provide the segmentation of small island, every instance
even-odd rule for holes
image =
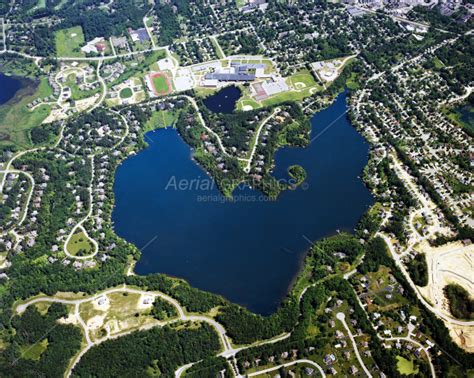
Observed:
[[[288,168],[288,173],[291,179],[288,184],[291,189],[294,189],[301,185],[305,180],[306,178],[306,172],[302,166],[298,165],[293,165]]]

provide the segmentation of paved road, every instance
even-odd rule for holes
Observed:
[[[366,375],[366,376],[371,378],[372,376],[370,372],[365,365],[361,357],[358,349],[357,344],[353,336],[351,331],[348,326],[345,320],[345,314],[341,312],[340,312],[336,314],[336,318],[341,322],[346,330],[353,345],[353,348],[360,365],[364,371]]]
[[[282,367],[287,367],[302,363],[311,365],[312,366],[318,370],[322,377],[326,377],[326,376],[323,369],[322,369],[320,365],[313,361],[308,359],[300,359],[294,361],[283,364],[263,370],[254,372],[247,374],[248,377],[256,376],[268,373],[279,369]]]
[[[426,348],[420,343],[408,337],[392,337],[390,338],[381,338],[382,340],[389,341],[404,341],[409,342],[413,344],[422,349],[427,357],[429,364],[431,372],[432,377],[436,377],[436,374],[434,366],[431,360],[431,358],[427,348]]]
[[[19,174],[19,175],[23,174],[24,175],[29,179],[30,183],[30,188],[22,214],[22,215],[17,224],[18,226],[22,224],[26,218],[28,211],[29,206],[33,193],[35,185],[35,181],[32,175],[29,173],[25,171],[18,170],[12,169],[14,170],[0,170],[0,174],[1,173],[6,177],[7,174],[12,173]]]
[[[447,322],[450,323],[462,326],[474,326],[474,321],[462,321],[448,316],[432,306],[431,304],[427,302],[421,294],[408,273],[405,268],[399,257],[395,251],[393,246],[388,236],[380,232],[376,234],[383,238],[387,245],[389,249],[390,253],[395,261],[396,265],[398,266],[410,285],[411,285],[414,291],[421,303],[436,315]]]
[[[175,371],[175,378],[179,378],[185,371],[195,364],[196,363],[190,363],[183,366],[182,366]]]
[[[91,258],[95,256],[99,251],[99,247],[97,241],[90,237],[87,232],[83,225],[88,219],[92,215],[93,209],[93,202],[92,187],[94,178],[95,170],[94,157],[92,156],[90,157],[91,163],[91,178],[90,183],[88,188],[89,200],[89,209],[87,213],[71,230],[64,244],[63,249],[65,254],[69,257],[74,259],[83,260]],[[68,251],[67,246],[69,242],[72,237],[78,230],[78,229],[82,229],[82,231],[93,245],[94,251],[90,254],[82,256],[73,255]]]
[[[247,164],[245,168],[244,167],[244,171],[248,173],[250,170],[251,164],[258,145],[259,137],[261,132],[263,128],[268,122],[271,119],[278,113],[282,110],[279,108],[275,108],[273,112],[265,119],[262,122],[258,128],[255,137],[254,143],[249,157],[247,160]]]

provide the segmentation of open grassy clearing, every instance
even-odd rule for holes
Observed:
[[[217,41],[217,39],[211,38],[210,37],[210,41],[216,54],[219,60],[224,58],[222,47],[221,49],[220,46]]]
[[[40,358],[43,352],[47,349],[48,343],[48,339],[43,340],[31,345],[24,345],[20,347],[20,351],[22,356],[22,358],[35,361],[39,361]]]
[[[28,10],[28,13],[31,14],[35,12],[36,10],[43,9],[46,7],[46,0],[38,0],[35,6]]]
[[[38,302],[40,303],[36,303],[35,306],[40,314],[42,315],[46,315],[50,306],[51,306],[51,303],[45,302]]]
[[[56,49],[56,55],[59,57],[81,57],[86,55],[79,49],[85,44],[84,36],[81,25],[73,27],[56,31],[55,35]]]
[[[360,88],[360,85],[358,81],[358,75],[354,72],[352,72],[350,76],[346,81],[346,87],[352,90],[356,90]]]
[[[305,98],[310,96],[312,94],[318,92],[322,90],[321,86],[316,84],[315,86],[309,88],[305,88],[301,90],[295,90],[281,93],[273,96],[262,101],[262,106],[267,106],[276,105],[288,101],[300,101]]]
[[[145,124],[145,130],[152,130],[160,128],[164,128],[173,125],[176,120],[177,116],[175,112],[169,111],[157,111],[152,113],[152,115],[149,120]]]
[[[142,304],[142,295],[133,293],[120,292],[108,294],[104,301],[104,297],[87,302],[80,305],[80,315],[91,331],[92,338],[100,338],[106,336],[106,324],[112,334],[139,328],[139,327],[151,322],[155,322],[155,319],[149,314],[152,308],[151,304],[147,306]]]
[[[414,375],[418,373],[418,368],[416,368],[413,360],[409,360],[401,356],[396,356],[397,360],[398,360],[397,364],[397,368],[399,372],[403,375]]]
[[[133,96],[133,92],[132,92],[131,88],[125,88],[120,91],[120,94],[119,94],[122,99],[126,99],[131,97]]]
[[[207,97],[215,93],[220,89],[218,88],[210,88],[198,87],[194,89],[196,96],[203,98]]]
[[[47,78],[43,78],[32,94],[31,87],[20,90],[25,93],[17,95],[18,101],[0,106],[0,145],[7,145],[15,144],[22,148],[26,148],[32,145],[29,134],[29,130],[36,126],[40,125],[45,118],[50,114],[52,108],[48,105],[41,105],[32,110],[28,109],[28,104],[37,98],[41,99],[52,95],[52,90],[48,83]]]
[[[85,233],[81,231],[82,232],[75,233],[70,239],[67,245],[67,249],[71,254],[76,255],[83,254],[81,255],[86,255],[91,253],[93,249],[92,245]]]

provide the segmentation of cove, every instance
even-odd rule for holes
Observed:
[[[5,103],[12,99],[19,90],[23,87],[22,80],[18,78],[6,75],[0,72],[0,105]]]
[[[149,147],[124,161],[117,169],[114,189],[116,202],[113,214],[114,228],[118,235],[144,249],[135,269],[137,275],[158,272],[186,279],[193,286],[219,294],[256,312],[264,315],[272,313],[286,295],[301,266],[305,253],[310,246],[308,240],[316,240],[334,233],[338,230],[352,230],[361,216],[373,202],[371,194],[358,177],[368,160],[368,144],[352,126],[345,115],[347,93],[342,93],[330,107],[314,115],[311,121],[313,142],[307,148],[283,148],[276,152],[275,177],[283,177],[291,164],[300,164],[307,172],[306,184],[293,191],[283,192],[276,201],[266,201],[261,193],[247,187],[235,189],[233,202],[219,201],[221,197],[217,189],[192,186],[182,190],[169,182],[174,178],[176,184],[182,180],[207,180],[208,176],[191,158],[193,153],[173,128],[147,133]]]
[[[231,113],[234,111],[236,103],[241,96],[241,92],[240,89],[234,86],[229,86],[220,90],[216,93],[210,96],[206,97],[203,101],[206,107],[211,111],[215,113]]]

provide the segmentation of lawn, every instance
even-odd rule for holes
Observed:
[[[32,145],[29,135],[29,130],[38,125],[50,114],[51,108],[49,105],[42,105],[37,107],[32,111],[26,106],[35,99],[48,97],[52,94],[52,90],[48,83],[47,78],[43,78],[32,94],[27,92],[32,88],[25,88],[24,94],[19,94],[17,102],[6,105],[0,106],[0,144],[5,145],[16,144],[21,148],[25,148]]]
[[[80,251],[84,255],[90,254],[93,248],[88,238],[83,231],[75,233],[70,239],[67,245],[67,250],[73,255],[79,255]]]
[[[126,87],[128,88],[123,88],[120,92],[120,98],[125,99],[129,98],[133,96],[133,93],[131,89],[131,88]]]
[[[56,49],[56,55],[59,57],[80,57],[85,56],[83,52],[79,49],[85,44],[84,36],[81,25],[73,27],[56,31],[55,35]]]
[[[398,360],[397,364],[397,368],[401,375],[408,375],[417,374],[418,372],[418,368],[415,368],[415,365],[413,360],[408,360],[401,356],[396,356],[397,360]]]
[[[298,91],[293,91],[283,92],[279,94],[273,96],[262,101],[262,106],[269,106],[279,104],[288,101],[300,101],[305,98],[310,96],[311,94],[309,90],[311,88],[305,88],[304,90]],[[317,85],[312,88],[316,88],[313,93],[320,91],[322,87]]]
[[[435,68],[439,70],[441,69],[445,66],[443,62],[439,59],[438,58],[434,58],[433,61]]]
[[[195,95],[201,98],[205,98],[217,92],[218,90],[218,88],[217,88],[198,87],[194,89]]]
[[[157,111],[152,113],[152,115],[149,120],[145,124],[145,130],[152,130],[160,128],[164,128],[173,125],[176,119],[176,113],[169,111]]]

